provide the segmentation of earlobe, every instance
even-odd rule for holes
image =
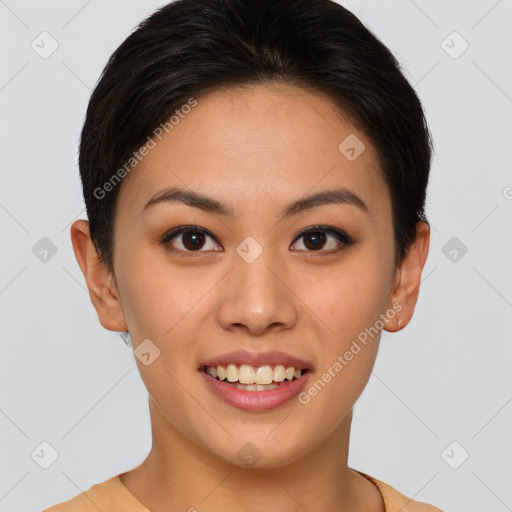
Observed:
[[[75,256],[86,281],[92,303],[95,308],[102,327],[112,331],[128,331],[127,327],[113,276],[99,256],[90,235],[89,224],[86,220],[77,220],[71,226],[70,233]]]
[[[400,268],[396,270],[394,287],[390,297],[390,307],[395,303],[400,303],[401,307],[400,312],[391,320],[386,322],[385,329],[390,332],[395,332],[404,328],[411,320],[417,302],[421,280],[422,273],[428,254],[430,238],[430,226],[425,222],[422,221],[417,223],[416,232],[416,238],[402,262]]]

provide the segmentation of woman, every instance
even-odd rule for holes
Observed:
[[[83,511],[256,510],[313,511],[439,511],[436,507],[411,500],[392,487],[347,465],[352,408],[369,380],[383,329],[393,332],[405,327],[413,315],[429,244],[429,225],[423,212],[431,158],[431,140],[420,102],[389,50],[368,31],[352,13],[330,0],[176,0],[147,18],[112,55],[91,98],[81,138],[79,164],[88,217],[71,225],[72,243],[100,321],[106,329],[125,332],[134,349],[142,379],[148,389],[153,439],[152,450],[141,465],[96,486],[48,512]]]

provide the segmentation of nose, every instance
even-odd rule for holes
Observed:
[[[248,263],[235,255],[234,267],[223,280],[222,295],[217,312],[217,320],[223,328],[231,331],[244,330],[253,335],[260,336],[266,333],[292,328],[296,323],[298,318],[297,299],[293,292],[293,287],[289,277],[282,265],[277,264],[276,260],[265,254],[269,251],[264,251],[255,261]]]

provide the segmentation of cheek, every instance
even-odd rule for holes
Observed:
[[[383,271],[378,264],[359,261],[354,264],[341,266],[337,269],[333,268],[322,274],[318,274],[309,282],[308,303],[311,308],[339,340],[346,340],[355,336],[362,330],[374,324],[386,306],[387,300],[387,290],[389,278]]]
[[[171,272],[170,267],[162,270],[161,265],[152,265],[148,259],[139,264],[135,259],[130,266],[126,268],[119,280],[123,283],[123,305],[128,325],[136,338],[151,338],[165,342],[178,330],[181,324],[189,322],[193,315],[194,308],[206,292],[208,283],[203,279],[198,279],[187,272],[182,270],[175,270]]]
[[[305,401],[309,400],[312,408],[325,419],[325,429],[334,429],[357,400],[367,383],[377,355],[380,337],[380,329],[376,328],[377,323],[385,308],[386,300],[385,288],[386,276],[377,266],[370,267],[365,264],[359,269],[352,265],[349,272],[348,267],[322,282],[317,280],[317,292],[310,297],[312,309],[321,320],[316,323],[325,335],[320,338],[322,348],[319,352],[319,363],[316,377],[305,390],[307,394]]]

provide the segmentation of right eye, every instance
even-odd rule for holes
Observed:
[[[181,226],[173,229],[165,235],[160,241],[169,252],[180,252],[184,253],[188,256],[195,256],[195,254],[191,254],[189,253],[207,252],[212,250],[216,252],[223,250],[221,246],[210,243],[210,248],[202,251],[208,238],[215,241],[213,235],[203,228],[199,228],[196,226]],[[174,244],[174,239],[179,240],[178,244]]]

